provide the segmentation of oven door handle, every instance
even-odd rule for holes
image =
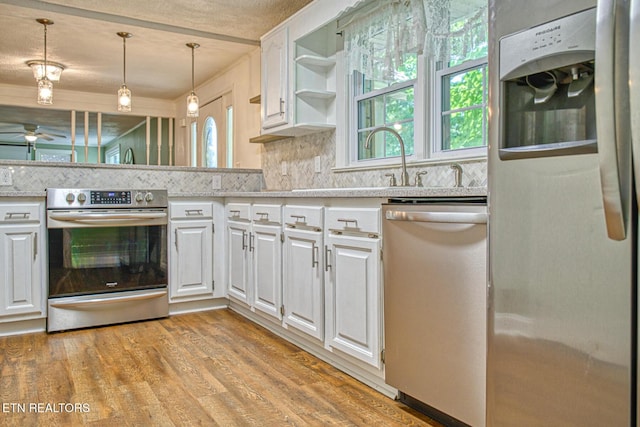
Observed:
[[[67,212],[63,213],[51,213],[49,218],[60,221],[80,223],[93,224],[115,224],[119,221],[131,222],[132,220],[137,221],[141,221],[159,219],[168,217],[167,216],[166,212],[147,212],[111,213],[78,213]]]
[[[84,300],[52,302],[50,303],[51,307],[62,308],[90,308],[97,305],[110,304],[159,298],[167,295],[167,292],[164,290],[162,291],[151,292],[143,294],[120,296],[115,297],[111,295],[104,298],[96,298]]]

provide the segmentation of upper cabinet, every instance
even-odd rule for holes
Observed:
[[[262,134],[297,136],[319,131],[335,128],[336,118],[336,52],[339,45],[337,23],[337,17],[363,0],[326,0],[322,2],[313,2],[262,38],[262,85],[261,92],[262,114]]]
[[[291,122],[288,95],[289,84],[288,55],[288,27],[282,27],[262,40],[262,51],[261,55],[262,67],[262,86],[261,96],[262,118],[262,128],[267,129],[279,126],[286,126]]]

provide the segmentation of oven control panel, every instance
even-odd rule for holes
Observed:
[[[131,191],[90,191],[90,201],[92,205],[98,204],[101,205],[123,204],[130,205],[131,203]]]
[[[99,190],[77,189],[47,189],[47,209],[68,209],[109,208],[168,207],[167,190]]]

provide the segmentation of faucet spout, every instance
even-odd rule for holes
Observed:
[[[402,170],[400,178],[400,186],[409,186],[409,177],[407,172],[406,163],[405,144],[400,134],[394,129],[390,127],[382,126],[372,130],[367,137],[364,146],[367,150],[370,146],[370,142],[374,134],[383,131],[387,131],[394,135],[398,140],[400,144],[401,152],[401,166]]]

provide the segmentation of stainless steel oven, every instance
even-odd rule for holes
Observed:
[[[48,332],[164,317],[168,316],[167,269],[167,190],[98,190],[76,189],[47,189],[48,267],[48,313],[47,328]]]

